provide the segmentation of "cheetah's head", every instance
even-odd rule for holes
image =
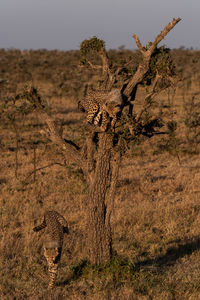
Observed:
[[[59,254],[59,249],[57,248],[50,248],[44,247],[44,255],[48,262],[48,263],[55,264],[57,262]]]
[[[45,243],[44,248],[44,255],[48,262],[49,263],[54,263],[54,264],[58,262],[60,258],[61,253],[61,249],[62,248],[58,247],[58,243],[55,241],[49,241]]]

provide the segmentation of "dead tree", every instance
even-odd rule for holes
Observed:
[[[91,263],[97,264],[106,263],[111,258],[112,250],[112,241],[111,226],[110,222],[120,163],[122,156],[126,151],[126,146],[129,140],[139,134],[144,133],[147,128],[153,128],[156,122],[151,119],[147,125],[141,122],[142,116],[150,104],[152,99],[160,90],[158,82],[164,78],[168,80],[168,84],[171,84],[172,80],[171,74],[167,74],[168,65],[163,75],[159,70],[158,64],[156,65],[154,77],[151,90],[144,100],[144,107],[138,116],[133,115],[133,104],[138,86],[144,79],[150,68],[150,62],[157,49],[157,46],[181,19],[179,18],[171,21],[161,32],[152,43],[145,47],[142,46],[139,39],[135,34],[133,37],[140,52],[142,58],[134,75],[128,78],[120,88],[124,102],[115,130],[109,129],[103,132],[99,132],[97,126],[88,125],[88,131],[85,143],[82,147],[62,138],[53,118],[46,108],[35,88],[30,88],[23,96],[31,102],[34,108],[38,110],[41,117],[46,123],[48,127],[50,139],[60,148],[65,157],[67,164],[76,164],[83,172],[89,188],[89,195],[87,201],[88,218],[87,225],[87,238],[88,257]],[[90,68],[102,70],[102,89],[110,91],[120,74],[122,68],[120,67],[113,71],[106,52],[103,41],[94,38],[81,44],[86,54],[91,48],[101,58],[102,65],[95,65],[90,60],[85,61]],[[128,104],[129,110],[124,109]],[[152,129],[151,131],[150,134],[154,134]]]

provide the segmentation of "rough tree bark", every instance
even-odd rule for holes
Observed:
[[[104,263],[110,259],[112,252],[112,239],[110,219],[112,208],[112,204],[114,200],[116,184],[117,181],[121,156],[120,152],[115,152],[115,159],[111,159],[113,147],[112,137],[105,133],[100,137],[97,162],[95,172],[94,180],[90,186],[90,191],[88,229],[88,244],[90,261],[95,264]],[[130,98],[133,90],[143,79],[149,68],[150,59],[157,45],[167,34],[181,19],[173,19],[157,37],[148,50],[146,50],[142,47],[138,37],[133,35],[134,38],[143,58],[142,62],[139,66],[137,71],[126,87],[123,92],[126,97]],[[103,56],[104,52],[101,52],[102,63],[103,67],[103,75],[107,70],[108,76],[107,74],[108,79],[105,86],[109,90],[114,82],[114,77],[119,71],[118,69],[115,74],[112,75],[107,65],[107,56]],[[129,113],[132,113],[132,98],[131,102]]]
[[[88,257],[91,263],[97,264],[106,263],[111,258],[112,250],[112,237],[110,220],[113,206],[121,156],[120,146],[116,151],[113,140],[114,135],[111,131],[98,133],[98,147],[94,147],[93,139],[95,130],[94,128],[86,140],[86,143],[83,149],[71,142],[65,140],[61,137],[53,119],[50,114],[45,111],[37,92],[32,90],[29,94],[29,100],[33,102],[35,107],[39,110],[43,120],[47,123],[51,140],[59,146],[65,156],[68,163],[75,163],[82,169],[89,186],[89,194],[87,210],[88,210],[87,233],[87,237]],[[143,79],[149,68],[149,64],[151,57],[155,50],[158,44],[167,34],[180,20],[179,18],[172,20],[156,38],[148,49],[142,46],[138,37],[133,35],[139,50],[142,56],[142,60],[136,72],[129,81],[121,90],[124,96],[129,100],[130,106],[129,113],[132,114],[133,91]],[[105,87],[107,90],[111,89],[116,77],[119,73],[119,69],[112,73],[109,66],[105,48],[97,54],[99,54],[102,60],[102,74],[105,80]],[[98,69],[98,66],[93,66],[90,62],[90,67]]]
[[[108,261],[110,258],[112,249],[111,248],[111,233],[110,222],[107,222],[107,216],[106,195],[112,180],[111,154],[112,148],[112,137],[104,132],[100,137],[99,142],[99,148],[95,171],[94,178],[91,182],[90,187],[88,211],[88,225],[87,232],[88,246],[90,261],[95,264],[99,264]]]

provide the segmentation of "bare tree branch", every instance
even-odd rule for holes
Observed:
[[[156,47],[160,42],[161,41],[163,40],[168,33],[168,32],[172,30],[175,25],[180,21],[181,21],[181,18],[177,18],[177,19],[174,18],[161,32],[156,38],[151,46],[148,51],[152,54],[154,51]]]
[[[164,38],[168,33],[168,32],[172,30],[175,25],[182,19],[178,18],[174,19],[164,28],[151,45],[149,49],[145,50],[144,46],[143,48],[140,41],[137,35],[133,35],[134,38],[136,42],[136,44],[141,53],[143,58],[141,63],[140,63],[136,72],[130,80],[123,92],[125,96],[129,98],[133,90],[142,80],[144,76],[148,70],[151,57],[157,46],[160,41],[164,39]]]
[[[91,69],[96,69],[97,70],[102,69],[102,66],[98,65],[96,65],[92,64],[89,60],[86,60],[86,61]]]
[[[53,118],[50,114],[51,113],[47,112],[45,107],[42,103],[40,96],[35,88],[32,87],[31,86],[23,97],[27,97],[29,100],[37,110],[39,113],[42,120],[45,121],[49,129],[49,136],[52,141],[53,142],[59,146],[69,164],[71,163],[75,163],[81,168],[85,171],[86,165],[86,161],[81,157],[80,152],[80,147],[78,146],[73,142],[69,140],[66,140],[62,138]]]
[[[49,114],[44,111],[40,111],[42,119],[45,120],[46,124],[47,124],[49,129],[50,135],[51,140],[55,143],[63,150],[64,150],[64,154],[68,162],[73,162],[80,166],[80,167],[84,169],[85,165],[85,163],[81,156],[80,155],[80,151],[76,149],[80,148],[71,141],[64,140],[59,134],[59,131],[53,119]]]
[[[141,53],[145,52],[145,50],[142,45],[137,35],[135,34],[132,35],[132,36],[135,40],[137,46]]]
[[[103,47],[99,53],[100,57],[102,61],[102,74],[105,79],[105,86],[104,88],[108,90],[111,89],[111,88],[113,84],[115,79],[114,75],[111,71],[110,69],[108,57],[106,52],[104,48]]]

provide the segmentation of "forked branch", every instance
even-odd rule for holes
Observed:
[[[133,37],[139,50],[142,55],[142,62],[140,63],[136,72],[130,80],[123,92],[126,97],[130,98],[131,94],[133,90],[143,79],[149,68],[149,64],[151,57],[155,50],[157,46],[173,28],[173,27],[182,19],[178,18],[177,19],[173,19],[161,32],[155,39],[151,46],[147,49],[143,47],[137,35],[134,34]]]
[[[74,142],[66,140],[62,138],[53,118],[49,112],[47,112],[45,105],[42,103],[41,98],[37,91],[38,90],[33,87],[29,87],[21,97],[27,99],[40,114],[41,119],[46,122],[47,125],[49,130],[49,136],[52,141],[53,142],[58,145],[64,154],[66,160],[69,164],[73,163],[77,164],[80,168],[84,170],[86,166],[86,162],[84,160],[80,155],[80,149]]]

